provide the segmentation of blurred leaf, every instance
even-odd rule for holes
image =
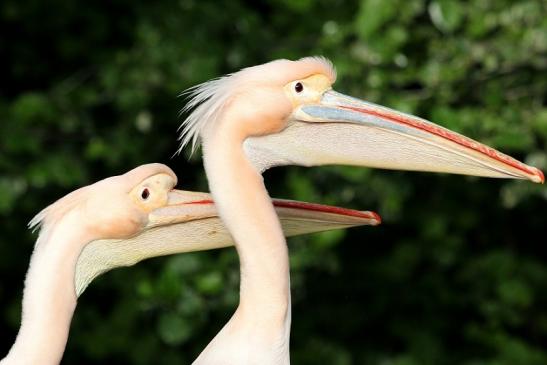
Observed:
[[[528,307],[532,300],[532,293],[530,292],[530,288],[526,286],[523,282],[515,279],[511,279],[503,282],[499,284],[498,288],[498,292],[503,302],[509,305],[512,305],[524,307]]]
[[[362,0],[361,2],[359,11],[356,18],[356,30],[358,35],[364,40],[369,40],[380,28],[384,24],[397,13],[397,6],[399,1],[395,0]]]
[[[223,284],[222,277],[219,272],[211,272],[201,276],[197,280],[197,287],[199,291],[205,294],[214,294],[219,292],[223,288]]]
[[[158,324],[158,332],[164,342],[172,346],[178,345],[184,342],[191,337],[191,328],[187,324],[178,314],[174,313],[166,313],[160,317]]]
[[[435,1],[432,1],[429,6],[429,14],[433,23],[441,30],[447,32],[451,32],[455,30],[460,24],[462,20],[463,16],[463,9],[461,3],[457,1],[447,0],[439,0]]]

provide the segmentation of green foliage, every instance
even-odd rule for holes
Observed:
[[[468,135],[545,170],[547,166],[547,58],[547,7],[542,0],[489,0],[460,2],[445,0],[319,0],[250,2],[236,1],[88,2],[57,1],[49,2],[3,0],[0,4],[0,54],[5,65],[0,86],[0,212],[2,227],[0,238],[0,348],[5,353],[16,335],[22,284],[34,238],[24,226],[40,209],[75,188],[146,162],[165,162],[176,170],[184,189],[207,190],[199,157],[180,156],[170,159],[177,148],[176,133],[185,99],[176,97],[189,86],[244,67],[282,57],[291,59],[319,53],[331,58],[339,71],[337,90],[419,115]],[[272,196],[315,201],[380,212],[384,225],[291,239],[293,302],[292,356],[294,364],[446,364],[547,364],[547,253],[544,243],[547,200],[547,188],[525,182],[337,167],[307,169],[291,167],[265,173]],[[78,305],[64,362],[68,363],[166,364],[191,362],[227,320],[238,302],[238,261],[233,249],[156,259],[102,276],[89,287]]]

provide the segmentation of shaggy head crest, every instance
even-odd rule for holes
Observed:
[[[88,187],[84,187],[74,191],[53,203],[39,212],[28,224],[29,229],[33,232],[39,230],[40,234],[36,244],[38,245],[47,234],[47,231],[58,222],[70,211],[85,201]]]
[[[199,138],[206,125],[214,124],[222,113],[224,107],[230,100],[235,95],[241,90],[252,85],[268,84],[282,87],[289,82],[316,74],[322,74],[328,77],[333,84],[336,80],[336,71],[332,63],[323,56],[301,58],[298,62],[283,59],[274,61],[261,65],[245,68],[237,72],[199,84],[186,90],[182,95],[189,95],[189,102],[181,111],[181,115],[191,110],[191,114],[186,118],[180,127],[181,133],[179,138],[181,142],[178,152],[179,154],[191,141],[193,153],[195,151]]]

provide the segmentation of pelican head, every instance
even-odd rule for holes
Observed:
[[[138,167],[124,174],[107,178],[74,191],[45,208],[30,221],[29,227],[33,229],[40,229],[38,244],[44,241],[45,236],[49,234],[70,214],[78,214],[80,219],[79,231],[86,232],[85,236],[94,239],[107,237],[114,238],[126,238],[135,234],[149,223],[150,214],[154,209],[164,206],[168,200],[168,193],[173,189],[177,182],[177,177],[171,169],[161,164],[146,164]]]
[[[390,169],[441,172],[501,178],[527,179],[537,183],[544,183],[544,176],[542,172],[494,149],[424,119],[342,94],[333,90],[332,86],[336,80],[336,73],[331,63],[323,57],[307,57],[297,61],[277,60],[262,65],[246,68],[238,72],[199,85],[189,90],[192,98],[185,109],[193,111],[182,125],[181,148],[190,142],[195,146],[198,137],[206,135],[212,128],[222,128],[224,120],[233,120],[234,114],[241,125],[242,136],[247,137],[243,142],[246,153],[256,168],[262,171],[274,166],[287,165],[315,166],[336,164],[362,166]]]

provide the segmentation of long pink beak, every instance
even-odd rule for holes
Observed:
[[[492,148],[421,118],[351,97],[330,90],[325,92],[319,102],[300,106],[295,109],[285,130],[277,134],[249,139],[245,146],[250,159],[263,170],[273,166],[294,164],[308,166],[336,164],[362,166],[390,169],[439,172],[491,177],[526,179],[538,183],[544,183],[544,175],[539,169],[527,165]]]
[[[272,199],[273,204],[281,220],[294,221],[300,221],[301,228],[308,227],[305,233],[309,233],[338,228],[365,225],[377,225],[381,223],[381,218],[377,213],[369,211],[361,211],[334,206],[290,200]],[[161,226],[205,219],[219,216],[211,196],[207,193],[185,191],[173,189],[169,194],[169,200],[166,206],[157,209],[151,212],[149,218],[151,227]],[[302,233],[292,232],[290,229],[284,233],[289,236]]]

